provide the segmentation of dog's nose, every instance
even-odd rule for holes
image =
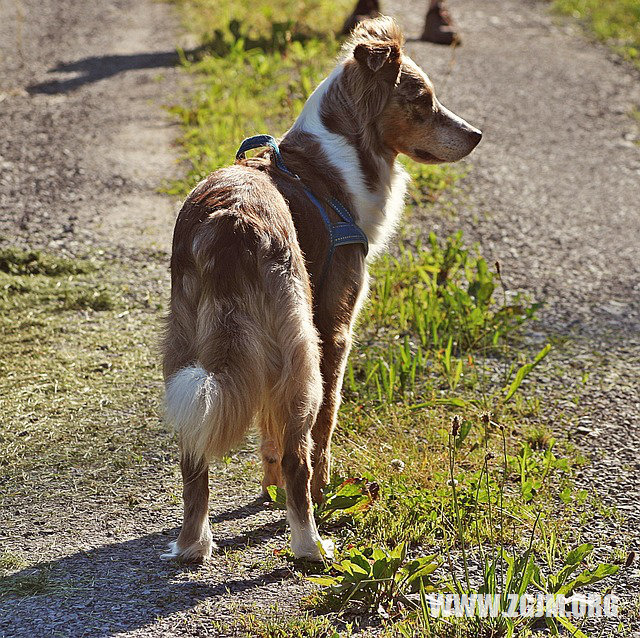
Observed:
[[[481,141],[482,137],[482,131],[481,131],[477,129],[473,128],[470,133],[474,148]]]

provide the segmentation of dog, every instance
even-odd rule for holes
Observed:
[[[313,516],[312,502],[319,502],[330,474],[330,448],[354,322],[368,289],[366,260],[384,249],[402,212],[408,176],[395,159],[401,153],[420,163],[454,162],[468,155],[480,141],[482,133],[439,103],[429,77],[404,53],[402,32],[392,19],[383,16],[358,24],[344,46],[337,67],[312,93],[292,127],[272,150],[237,160],[234,165],[216,171],[196,186],[183,205],[175,225],[171,262],[171,299],[163,347],[167,416],[179,433],[185,518],[179,535],[163,557],[198,563],[208,558],[215,547],[208,519],[208,469],[210,461],[241,443],[250,425],[260,428],[264,491],[270,485],[285,486],[292,548],[295,557],[318,561],[333,555],[332,542],[320,538]],[[356,243],[334,244],[339,228]]]

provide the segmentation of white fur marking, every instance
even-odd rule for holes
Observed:
[[[399,163],[395,161],[391,171],[384,160],[379,161],[381,180],[376,191],[370,191],[365,182],[356,149],[342,136],[328,130],[322,122],[320,114],[321,105],[331,84],[338,80],[343,70],[342,64],[338,64],[332,73],[318,85],[307,101],[291,130],[299,130],[313,135],[317,138],[329,160],[342,175],[347,189],[355,207],[355,213],[359,225],[368,237],[370,248],[369,256],[372,257],[381,252],[392,234],[403,210],[407,184],[409,176]]]
[[[178,548],[177,541],[173,541],[168,544],[169,551],[165,553],[160,556],[161,560],[171,560],[176,559],[180,556],[180,551]]]
[[[201,424],[208,410],[210,402],[209,395],[210,391],[216,392],[215,379],[199,366],[191,366],[179,370],[167,380],[166,387],[167,419],[174,424],[177,430],[181,430],[186,426]]]
[[[160,559],[168,561],[184,559],[188,561],[193,561],[198,559],[207,560],[211,557],[212,551],[218,549],[217,543],[213,542],[211,532],[207,523],[205,528],[203,528],[203,534],[201,539],[191,547],[184,549],[179,548],[177,540],[173,541],[168,544],[168,552],[161,554]]]
[[[332,560],[334,555],[334,544],[330,539],[322,540],[319,534],[313,516],[308,522],[300,521],[297,516],[293,511],[289,510],[287,515],[291,530],[291,548],[296,558],[302,558],[315,561],[328,560]]]
[[[166,417],[182,435],[185,448],[197,457],[204,457],[209,433],[208,428],[203,426],[219,394],[219,386],[213,374],[208,374],[201,366],[191,366],[179,370],[166,381]]]

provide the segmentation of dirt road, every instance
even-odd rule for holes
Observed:
[[[640,74],[565,24],[555,24],[543,3],[518,0],[452,0],[451,7],[463,30],[464,45],[453,54],[447,49],[410,40],[408,50],[431,75],[442,102],[484,130],[484,140],[470,160],[471,171],[455,198],[456,217],[438,210],[414,211],[407,222],[417,235],[463,229],[468,240],[478,240],[484,253],[500,261],[509,286],[526,291],[548,304],[530,337],[541,342],[551,337],[558,343],[547,389],[548,414],[565,409],[574,421],[569,434],[595,459],[579,479],[626,515],[627,521],[589,530],[606,544],[639,543],[640,355],[640,218],[637,201],[640,190],[640,153],[637,124],[627,114],[640,103]],[[179,94],[184,77],[175,67],[176,20],[166,4],[144,1],[18,0],[0,5],[0,235],[21,243],[81,253],[89,244],[108,251],[134,253],[137,248],[168,248],[175,203],[154,190],[176,170],[171,142],[175,132],[160,107]],[[115,523],[108,527],[99,513],[64,534],[45,530],[0,539],[8,547],[51,562],[51,574],[71,584],[47,595],[0,601],[0,636],[227,636],[228,619],[247,612],[294,609],[308,587],[272,550],[285,544],[281,514],[266,512],[255,498],[255,457],[242,453],[235,465],[245,472],[219,467],[212,476],[212,522],[223,553],[202,570],[192,571],[159,562],[158,556],[180,522],[180,502],[139,513],[113,512]],[[387,2],[384,9],[400,18],[409,38],[420,34],[424,1]],[[585,371],[590,374],[577,407],[570,401]],[[153,480],[177,483],[173,464]],[[76,503],[77,511],[92,511],[92,503]],[[628,587],[638,591],[638,576]],[[20,516],[33,516],[26,505]]]

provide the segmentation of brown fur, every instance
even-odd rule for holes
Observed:
[[[301,178],[301,183],[275,168],[267,152],[215,172],[200,184],[186,200],[176,222],[171,263],[172,293],[164,349],[164,374],[167,385],[168,411],[180,431],[185,507],[184,526],[170,556],[192,561],[206,558],[211,550],[211,535],[206,515],[208,495],[207,468],[211,458],[222,455],[242,440],[248,427],[254,422],[262,432],[263,488],[271,484],[286,485],[294,554],[319,559],[318,541],[310,499],[319,500],[330,473],[330,446],[337,413],[344,370],[351,343],[352,326],[366,286],[365,256],[359,244],[338,248],[322,286],[317,286],[329,245],[325,223],[301,186],[305,183],[322,201],[335,196],[357,216],[366,212],[357,208],[353,191],[314,134],[294,127],[279,144],[286,165]],[[345,49],[342,72],[324,95],[319,114],[326,129],[346,139],[355,151],[365,185],[373,193],[380,188],[382,217],[396,154],[422,148],[434,158],[439,145],[429,146],[429,138],[440,135],[437,105],[429,79],[402,53],[402,35],[392,19],[382,18],[357,26]],[[477,141],[464,139],[451,144],[471,150]],[[472,137],[469,131],[455,132],[460,137]]]

